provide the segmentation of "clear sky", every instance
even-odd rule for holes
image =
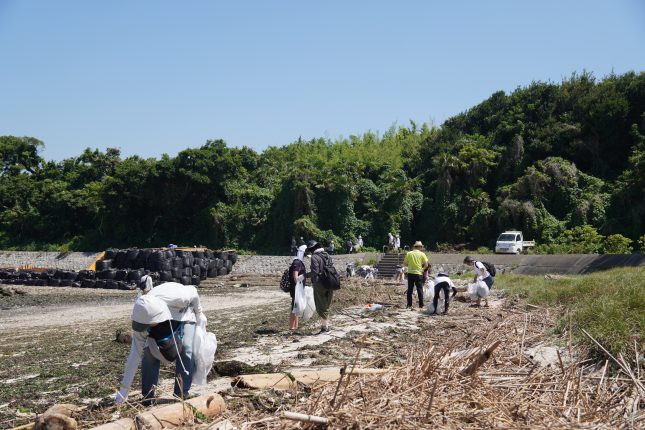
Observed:
[[[208,139],[223,139],[231,146],[248,146],[260,151],[270,145],[280,146],[302,138],[324,137],[334,139],[373,130],[382,133],[393,124],[406,125],[411,120],[439,125],[446,119],[477,104],[499,89],[509,92],[534,80],[559,82],[573,72],[590,71],[599,79],[612,72],[645,71],[645,0],[437,1],[350,1],[275,1],[47,0],[0,0],[0,135],[33,136],[45,142],[44,158],[56,160],[79,155],[86,148],[119,147],[125,156],[159,157],[163,152],[174,156],[182,149],[201,146]]]

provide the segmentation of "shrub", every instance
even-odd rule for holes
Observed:
[[[643,235],[638,239],[638,243],[639,249],[641,253],[645,253],[645,235]]]
[[[619,234],[615,234],[609,236],[605,239],[603,249],[604,253],[609,254],[629,254],[633,249],[630,245],[632,242],[632,240]]]
[[[575,227],[569,230],[565,230],[558,238],[553,249],[554,253],[572,253],[587,254],[598,253],[603,243],[604,236],[598,233],[596,229],[589,225],[585,225]]]

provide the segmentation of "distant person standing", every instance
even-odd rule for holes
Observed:
[[[333,255],[334,253],[334,243],[332,239],[328,247],[328,251],[330,255]]]
[[[356,247],[356,252],[359,252],[362,248],[364,243],[361,235],[359,235],[357,240]]]
[[[296,240],[294,236],[292,236],[291,243],[290,251],[290,255],[295,256],[296,256],[297,252],[297,247]]]
[[[306,245],[303,245],[297,249],[297,254],[293,260],[289,268],[289,291],[291,298],[291,311],[293,311],[295,296],[295,289],[300,275],[305,276],[306,270],[303,260],[306,248]],[[289,325],[290,329],[294,330],[298,328],[298,316],[291,312],[290,315]],[[306,278],[303,282],[303,286],[306,282]]]
[[[394,248],[394,236],[389,231],[388,236],[388,250],[393,250]]]
[[[397,233],[394,239],[394,250],[397,251],[400,249],[400,237]]]
[[[333,290],[326,287],[322,282],[320,278],[324,268],[329,265],[333,264],[330,256],[325,252],[323,247],[315,240],[309,240],[306,252],[311,253],[311,272],[307,275],[311,277],[314,291],[314,298],[316,310],[320,318],[321,326],[319,334],[323,334],[330,331],[328,320],[329,320],[329,310],[333,297]]]
[[[404,259],[403,266],[407,268],[408,277],[407,300],[407,309],[412,309],[412,296],[414,287],[416,287],[419,303],[419,307],[423,309],[423,291],[422,276],[423,272],[428,265],[428,259],[424,252],[422,252],[423,246],[422,241],[416,241],[413,247],[414,249],[406,254]]]
[[[353,244],[351,240],[351,239],[348,238],[346,242],[347,252],[349,254],[351,254],[353,250]]]

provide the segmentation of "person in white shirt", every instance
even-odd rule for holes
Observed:
[[[450,291],[453,291],[453,297],[456,293],[456,288],[454,284],[450,278],[446,274],[439,272],[434,279],[434,288],[433,307],[434,311],[433,314],[438,314],[438,307],[439,295],[442,289],[443,290],[444,296],[444,308],[443,315],[447,315],[449,307],[450,295]]]
[[[194,371],[193,352],[193,342],[196,323],[206,322],[206,318],[202,312],[199,296],[194,286],[171,282],[161,284],[154,288],[151,277],[147,275],[141,279],[140,285],[141,293],[135,301],[132,313],[132,325],[133,333],[131,347],[120,388],[115,398],[117,405],[127,401],[129,391],[139,364],[141,364],[142,394],[147,401],[154,399],[155,389],[158,384],[160,365],[161,361],[167,364],[175,361],[175,379],[174,394],[178,397],[183,398],[189,395]]]
[[[475,261],[472,257],[466,256],[464,259],[464,263],[471,266],[475,274],[473,282],[483,281],[487,285],[489,290],[493,287],[494,279],[488,271],[483,263],[479,261]],[[481,301],[481,297],[477,296],[476,306],[480,306]],[[487,297],[484,297],[484,306],[488,308],[488,302]]]

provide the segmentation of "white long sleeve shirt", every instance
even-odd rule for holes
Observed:
[[[162,300],[169,308],[173,320],[180,321],[195,322],[196,318],[196,314],[202,312],[199,296],[197,290],[194,286],[187,286],[173,282],[167,282],[154,288],[147,294],[155,296]],[[133,331],[130,353],[127,359],[123,378],[121,382],[121,388],[129,389],[142,359],[144,349],[147,345],[148,341],[148,331],[140,332]]]

